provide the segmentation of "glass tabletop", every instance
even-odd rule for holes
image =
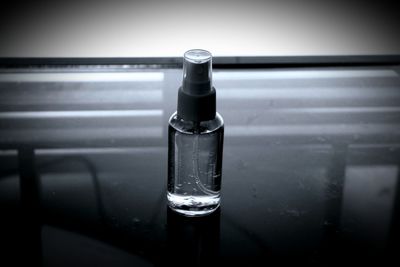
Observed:
[[[399,66],[246,69],[215,69],[213,73],[214,85],[217,91],[217,110],[224,117],[225,125],[221,207],[212,215],[200,218],[186,218],[168,210],[166,204],[168,119],[176,109],[177,92],[182,79],[181,69],[127,65],[123,66],[78,66],[0,69],[0,190],[2,261],[24,262],[27,258],[34,264],[49,266],[164,266],[177,265],[194,266],[240,264],[247,265],[279,263],[322,265],[399,261],[394,255],[399,242],[400,95]]]

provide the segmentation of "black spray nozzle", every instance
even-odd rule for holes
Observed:
[[[210,52],[200,49],[188,50],[184,55],[183,66],[183,79],[182,86],[179,90],[178,95],[178,106],[177,108],[178,116],[186,120],[195,121],[205,121],[214,119],[216,112],[216,94],[215,90],[212,86],[212,57]]]
[[[212,87],[212,58],[211,53],[205,50],[197,49],[187,51],[184,55],[183,66],[183,81],[182,88],[186,93],[191,94],[197,95],[206,94],[210,92]]]

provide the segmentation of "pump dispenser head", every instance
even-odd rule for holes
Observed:
[[[216,107],[216,95],[215,90],[212,86],[212,58],[211,53],[205,50],[197,49],[187,51],[184,55],[183,64],[183,79],[182,86],[179,90],[178,95],[178,109],[177,107],[178,116],[186,120],[195,121],[197,122],[215,119]]]
[[[194,94],[196,95],[209,93],[211,90],[212,74],[211,55],[208,51],[196,49],[187,51],[184,55],[183,66],[183,80],[182,89],[189,94]]]

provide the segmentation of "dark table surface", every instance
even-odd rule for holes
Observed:
[[[398,262],[400,195],[400,66],[278,69],[218,69],[214,71],[214,84],[217,89],[218,109],[226,121],[223,166],[221,208],[211,216],[200,218],[184,218],[168,210],[166,204],[167,158],[167,120],[176,108],[177,89],[181,81],[181,70],[128,66],[95,66],[0,69],[0,265],[7,266],[28,261],[32,265],[59,266],[197,266],[237,264],[258,265],[278,264],[315,265],[334,265],[348,263],[386,263],[392,260]]]

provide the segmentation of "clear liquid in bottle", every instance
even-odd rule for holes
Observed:
[[[188,216],[199,216],[208,214],[214,211],[219,207],[220,201],[221,179],[223,139],[224,129],[222,117],[218,114],[214,120],[201,122],[200,123],[186,122],[175,114],[170,118],[169,129],[169,157],[168,190],[167,196],[169,207],[178,212]]]

